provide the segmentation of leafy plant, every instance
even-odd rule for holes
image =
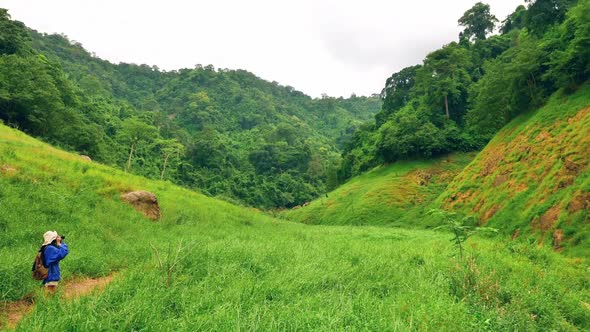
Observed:
[[[475,222],[475,218],[471,216],[461,216],[457,213],[438,209],[434,209],[429,212],[430,215],[438,216],[442,219],[443,225],[436,227],[435,230],[442,229],[450,230],[454,236],[452,240],[453,244],[458,248],[460,259],[463,259],[464,246],[463,245],[468,238],[477,233],[490,232],[498,232],[498,229],[487,227],[480,227],[472,226]]]
[[[176,249],[173,251],[171,245],[169,245],[165,255],[160,254],[160,250],[158,250],[151,242],[150,245],[155,254],[157,261],[158,266],[161,271],[165,276],[165,283],[166,287],[170,287],[172,280],[173,274],[178,263],[188,256],[190,252],[185,252],[188,246],[183,246],[183,241],[181,240]]]

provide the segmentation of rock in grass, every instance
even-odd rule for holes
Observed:
[[[161,216],[160,212],[160,208],[158,203],[157,198],[153,193],[146,191],[134,191],[123,194],[120,196],[123,201],[133,206],[136,210],[140,212],[152,220],[159,220]]]
[[[81,159],[88,162],[92,162],[92,159],[88,156],[84,155],[80,155]]]

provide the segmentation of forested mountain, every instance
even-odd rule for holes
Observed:
[[[265,81],[244,70],[216,69],[211,65],[166,72],[146,65],[112,64],[89,53],[79,44],[59,35],[47,35],[28,30],[22,23],[13,21],[4,9],[0,16],[0,120],[63,147],[89,155],[96,160],[153,178],[164,178],[211,195],[231,198],[259,207],[290,207],[306,202],[347,179],[380,164],[404,159],[427,158],[452,152],[479,150],[506,124],[518,115],[540,107],[554,92],[561,90],[566,94],[574,92],[590,78],[590,0],[529,0],[526,6],[520,6],[499,25],[499,33],[494,35],[498,22],[486,4],[477,3],[457,21],[464,29],[457,40],[429,54],[420,65],[406,68],[388,78],[381,96],[313,99],[290,87]]]
[[[168,179],[191,188],[197,188],[210,195],[221,196],[264,208],[292,206],[308,201],[337,183],[336,172],[340,162],[340,149],[360,124],[370,119],[380,108],[380,97],[321,98],[315,100],[291,87],[265,81],[244,70],[215,69],[212,65],[167,72],[146,65],[124,64],[115,65],[92,55],[79,44],[59,35],[48,35],[29,30],[22,23],[11,20],[6,10],[2,10],[0,17],[2,27],[0,43],[0,119],[29,133],[107,164],[116,165],[134,173],[154,178]]]
[[[293,220],[316,224],[380,224],[429,227],[441,222],[424,213],[432,209],[441,209],[467,217],[471,225],[496,227],[502,235],[548,246],[587,256],[590,215],[590,56],[590,1],[539,1],[520,7],[503,22],[500,35],[485,38],[487,29],[495,20],[489,16],[489,7],[477,3],[459,22],[478,14],[487,24],[479,24],[481,33],[472,33],[475,26],[467,26],[459,43],[452,43],[428,55],[422,65],[407,68],[392,75],[383,91],[383,110],[376,115],[375,123],[361,127],[346,150],[341,174],[346,177],[360,173],[376,164],[391,162],[387,167],[379,167],[354,177],[343,186],[305,207],[283,214]],[[487,145],[468,166],[442,181],[435,177],[442,173],[433,156],[478,148]],[[441,158],[448,169],[454,153]],[[417,159],[403,163],[401,159]]]
[[[382,92],[383,110],[376,115],[375,122],[361,127],[345,150],[341,179],[362,173],[376,165],[404,159],[425,158],[457,151],[479,150],[506,124],[518,115],[529,112],[543,105],[549,96],[560,89],[569,95],[590,78],[590,0],[529,0],[526,7],[520,6],[500,24],[499,34],[491,35],[499,20],[491,14],[489,5],[477,3],[458,20],[458,24],[464,27],[457,42],[452,42],[429,54],[420,65],[405,68],[389,77]]]

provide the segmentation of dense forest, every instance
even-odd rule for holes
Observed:
[[[527,6],[520,6],[502,22],[490,13],[490,6],[478,2],[457,21],[464,29],[457,40],[429,54],[420,65],[405,68],[389,77],[381,94],[383,105],[374,122],[361,126],[345,149],[340,177],[345,179],[363,172],[376,165],[404,159],[425,158],[457,151],[480,150],[496,132],[516,116],[541,106],[552,93],[562,89],[564,94],[572,93],[590,78],[590,0],[527,0]]]
[[[341,149],[359,125],[371,119],[380,108],[381,102],[378,95],[367,97],[333,98],[325,96],[314,100],[291,87],[265,81],[244,70],[216,69],[211,65],[167,72],[145,65],[109,63],[89,53],[78,43],[70,41],[66,36],[40,34],[11,19],[4,9],[0,14],[0,120],[61,147],[89,156],[94,160],[152,178],[162,178],[216,196],[263,208],[288,207],[301,204],[336,186]]]
[[[542,105],[548,96],[559,90],[571,94],[590,77],[590,0],[527,0],[526,6],[520,6],[501,22],[491,14],[489,5],[477,3],[457,21],[463,28],[458,39],[429,54],[421,64],[403,69],[389,77],[380,96],[340,98],[323,97],[314,99],[291,87],[265,81],[244,70],[216,69],[211,65],[166,72],[149,65],[113,64],[100,59],[64,36],[38,33],[11,19],[6,10],[0,10],[0,121],[66,149],[88,155],[95,160],[152,178],[166,179],[204,193],[263,208],[292,207],[308,201],[348,179],[377,165],[404,159],[427,158],[452,152],[480,150],[499,129],[516,116]]]

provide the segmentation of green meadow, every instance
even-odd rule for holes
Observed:
[[[330,331],[382,330],[387,331],[575,331],[590,329],[590,285],[587,260],[567,258],[535,243],[512,242],[491,238],[471,237],[465,245],[467,256],[459,258],[450,233],[389,227],[308,225],[274,218],[253,209],[235,206],[164,182],[152,181],[93,163],[35,140],[18,131],[0,125],[0,247],[0,299],[3,307],[28,295],[35,298],[35,309],[19,322],[16,331],[66,330],[71,331],[223,331],[227,330]],[[58,297],[44,298],[39,284],[30,278],[30,266],[43,234],[49,228],[65,234],[72,253],[61,263],[64,282],[81,277],[115,276],[114,281],[101,291],[68,302]],[[162,212],[162,221],[152,222],[118,199],[122,192],[140,189],[154,192],[158,197]]]
[[[417,227],[431,226],[434,224],[424,218],[427,212],[434,207],[431,203],[436,199],[454,177],[475,157],[475,153],[456,153],[438,159],[405,161],[377,167],[370,171],[353,178],[335,190],[309,203],[309,205],[302,208],[283,211],[278,215],[287,219],[308,224],[337,225],[372,225],[396,227],[408,226]]]

